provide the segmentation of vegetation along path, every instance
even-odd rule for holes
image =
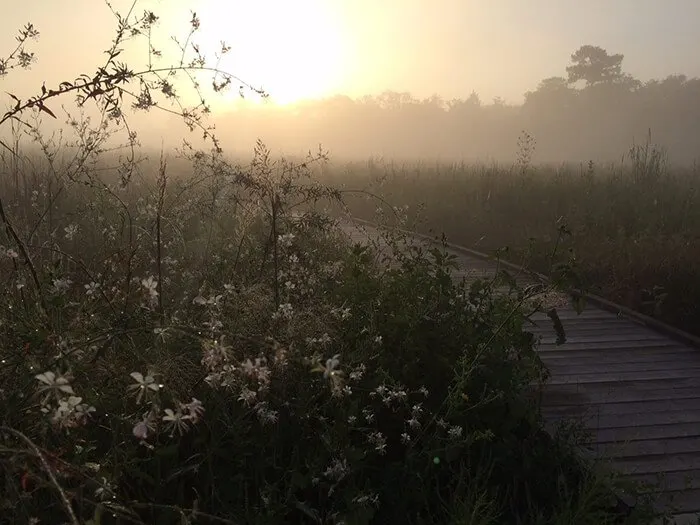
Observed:
[[[642,484],[640,491],[650,494],[659,507],[672,509],[680,522],[700,511],[700,350],[676,334],[669,334],[649,325],[632,313],[611,312],[588,301],[580,315],[570,304],[556,308],[566,333],[566,342],[558,345],[552,322],[545,314],[536,314],[531,318],[537,324],[526,329],[539,338],[538,350],[551,375],[542,394],[542,413],[549,427],[572,417],[582,422],[588,431],[583,446],[597,458],[606,462],[624,479]],[[453,246],[447,249],[456,256],[460,269],[453,274],[457,278],[487,278],[494,275],[497,262],[479,257],[468,250]],[[362,243],[379,235],[379,230],[363,222],[342,226],[353,242]],[[521,284],[533,283],[532,278],[522,275],[516,279]]]

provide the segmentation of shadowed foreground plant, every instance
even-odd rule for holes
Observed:
[[[546,377],[531,336],[521,330],[532,295],[513,285],[505,296],[495,292],[505,279],[454,282],[455,261],[442,247],[428,250],[387,233],[385,247],[352,246],[319,207],[340,200],[340,193],[311,179],[311,164],[325,160],[323,151],[300,162],[274,160],[261,142],[247,167],[230,162],[216,142],[209,153],[186,143],[178,159],[135,160],[136,141],[119,108],[124,95],[132,96],[136,109],[152,108],[155,92],[174,98],[174,85],[165,72],[149,68],[142,76],[115,62],[125,38],[148,34],[156,18],[151,12],[130,22],[130,15],[117,15],[118,32],[106,66],[89,76],[17,103],[3,121],[16,123],[26,110],[52,112],[47,104],[60,95],[77,94],[79,104],[94,100],[102,118],[97,125],[86,114],[68,123],[76,135],[75,156],[60,160],[65,143],[43,139],[38,123],[27,137],[39,143],[43,169],[32,170],[22,139],[13,143],[8,156],[25,170],[0,181],[0,195],[13,215],[2,213],[6,233],[0,239],[0,264],[5,285],[0,300],[0,410],[1,520],[13,523],[273,523],[463,523],[470,518],[522,524],[582,508],[584,478],[569,449],[545,445],[531,389]],[[127,130],[127,159],[105,149],[113,120]],[[612,521],[615,516],[596,500],[590,515]],[[190,109],[179,113],[192,128],[202,123]],[[197,55],[193,63],[176,65],[175,70],[205,69]],[[2,64],[6,71],[26,52],[23,47]],[[133,81],[140,87],[131,94],[126,86]],[[572,492],[559,490],[563,478]],[[193,14],[191,31],[200,28]]]

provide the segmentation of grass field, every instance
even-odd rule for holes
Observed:
[[[386,233],[392,267],[376,262],[373,249],[348,246],[319,211],[340,196],[313,180],[311,165],[274,163],[261,147],[256,162],[241,170],[220,159],[196,155],[190,161],[141,168],[128,185],[98,165],[75,171],[75,166],[10,156],[2,183],[5,227],[1,238],[4,291],[0,305],[0,411],[2,446],[2,523],[49,522],[92,523],[272,523],[559,524],[648,523],[652,514],[643,506],[626,518],[616,509],[612,491],[617,482],[577,457],[571,432],[546,435],[529,386],[547,378],[531,338],[524,331],[523,297],[495,295],[496,280],[458,285],[448,278],[451,262],[442,251],[413,252],[402,237]]]
[[[455,260],[443,249],[417,250],[407,237],[383,228],[384,244],[350,245],[329,212],[347,209],[372,219],[380,202],[385,217],[397,206],[407,226],[446,232],[452,240],[485,250],[510,245],[514,261],[527,254],[535,268],[547,271],[548,261],[565,262],[594,289],[630,305],[649,309],[640,291],[649,289],[657,315],[687,328],[697,321],[700,280],[693,265],[699,218],[693,173],[668,172],[655,149],[635,148],[631,168],[568,170],[531,169],[527,147],[516,169],[358,164],[332,169],[321,155],[297,162],[275,160],[260,142],[250,162],[239,166],[227,160],[207,123],[208,105],[184,106],[171,82],[183,71],[198,95],[200,83],[191,75],[206,72],[215,92],[239,80],[209,65],[191,38],[201,25],[194,12],[174,63],[152,66],[160,52],[151,44],[155,13],[136,14],[134,1],[129,15],[121,15],[105,63],[92,72],[28,94],[8,94],[8,110],[0,116],[0,518],[0,524],[141,525],[161,524],[436,525],[645,525],[655,517],[645,504],[625,513],[614,497],[619,481],[579,455],[575,425],[546,434],[536,395],[549,375],[524,324],[543,294],[511,287],[495,277],[468,284],[450,279]],[[142,112],[164,108],[202,139],[186,143],[178,153],[143,151],[124,108]],[[36,29],[27,23],[0,64],[0,75],[19,73],[33,64]],[[139,37],[149,66],[136,72],[120,62],[121,46]],[[67,113],[61,132],[47,133],[39,115],[59,124],[58,107]]]
[[[661,154],[652,146],[633,148],[626,159],[615,165],[551,166],[481,166],[450,164],[401,164],[369,162],[337,166],[325,170],[326,179],[349,189],[361,188],[382,198],[384,203],[365,194],[348,193],[347,200],[351,211],[359,217],[376,220],[378,209],[385,218],[394,216],[389,206],[398,207],[410,226],[424,233],[446,234],[450,241],[490,253],[505,248],[500,256],[545,274],[551,274],[559,263],[574,264],[582,285],[592,292],[700,336],[700,220],[699,169],[667,167]]]

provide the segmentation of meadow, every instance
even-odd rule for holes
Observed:
[[[348,189],[363,189],[366,193],[348,192],[346,200],[351,211],[359,217],[372,220],[384,215],[394,222],[396,209],[415,231],[437,235],[445,233],[449,241],[482,251],[551,276],[569,273],[570,284],[700,336],[700,275],[697,263],[700,258],[700,199],[698,192],[699,171],[697,167],[676,167],[671,165],[661,147],[648,142],[630,148],[617,163],[549,166],[531,165],[527,151],[518,152],[518,162],[511,165],[485,165],[458,163],[404,163],[374,160],[336,165],[324,170],[323,179]]]
[[[545,433],[536,393],[549,376],[536,351],[536,340],[523,329],[529,313],[545,308],[539,291],[512,286],[506,295],[499,277],[467,283],[451,280],[454,260],[444,248],[420,249],[390,227],[382,228],[384,243],[350,244],[338,226],[340,210],[373,213],[379,201],[365,192],[367,201],[333,183],[334,175],[347,187],[361,188],[368,176],[385,175],[386,198],[416,206],[424,200],[441,204],[427,216],[462,243],[487,235],[492,246],[554,229],[552,218],[566,211],[570,229],[578,225],[568,206],[578,197],[556,171],[547,178],[524,165],[518,175],[493,168],[467,178],[469,168],[399,173],[371,165],[332,174],[323,153],[298,161],[277,159],[259,142],[249,163],[228,160],[199,107],[166,106],[206,140],[205,145],[186,143],[176,152],[142,150],[126,116],[126,99],[134,111],[154,110],[178,99],[166,68],[135,72],[116,60],[127,40],[140,37],[151,47],[154,13],[130,16],[117,15],[117,31],[103,68],[31,95],[15,94],[1,121],[0,184],[0,523],[139,524],[512,524],[649,524],[654,516],[646,504],[625,510],[614,497],[619,481],[578,454],[576,425]],[[692,201],[679,213],[681,177],[651,175],[626,199],[623,211],[606,192],[633,190],[629,177],[603,178],[592,168],[573,182],[599,207],[578,212],[591,218],[589,228],[621,229],[609,219],[622,216],[624,235],[637,239],[650,223],[633,215],[653,195],[660,204],[649,237],[674,229],[671,219],[693,221]],[[13,74],[34,62],[27,46],[39,33],[29,24],[17,35],[18,46],[0,62],[0,74]],[[56,119],[57,99],[78,104],[61,133],[46,133],[36,116]],[[194,45],[195,58],[169,70],[212,73]],[[222,90],[233,78],[214,76],[214,87]],[[200,27],[193,13],[187,42]],[[415,224],[403,208],[402,226]],[[677,250],[675,263],[693,252]],[[609,251],[631,248],[613,242]]]
[[[43,158],[35,153],[4,155],[2,273],[5,284],[1,306],[0,402],[3,523],[348,523],[484,524],[649,523],[654,515],[643,503],[627,514],[618,507],[613,493],[621,487],[614,477],[578,455],[576,425],[545,433],[534,392],[548,377],[524,324],[538,297],[514,286],[507,295],[495,293],[504,283],[496,278],[468,284],[449,279],[454,262],[444,249],[421,250],[389,227],[381,229],[389,250],[349,244],[326,209],[343,206],[344,191],[319,182],[312,172],[325,161],[317,157],[298,163],[272,158],[261,143],[246,166],[229,162],[222,155],[196,152],[182,158],[145,161],[134,168],[128,181],[109,168],[110,155],[90,164],[77,154],[56,160],[70,148],[46,141]]]

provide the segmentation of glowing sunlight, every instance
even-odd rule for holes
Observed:
[[[203,32],[198,37],[209,53],[220,48],[220,41],[224,40],[232,49],[222,60],[221,68],[266,91],[274,104],[288,104],[303,99],[330,95],[343,86],[345,65],[349,59],[348,36],[338,12],[334,11],[331,3],[318,0],[300,0],[292,3],[287,0],[258,0],[251,2],[224,0],[209,0],[200,9]],[[228,106],[239,99],[237,89],[233,89],[225,97]],[[220,102],[213,105],[223,109]]]

